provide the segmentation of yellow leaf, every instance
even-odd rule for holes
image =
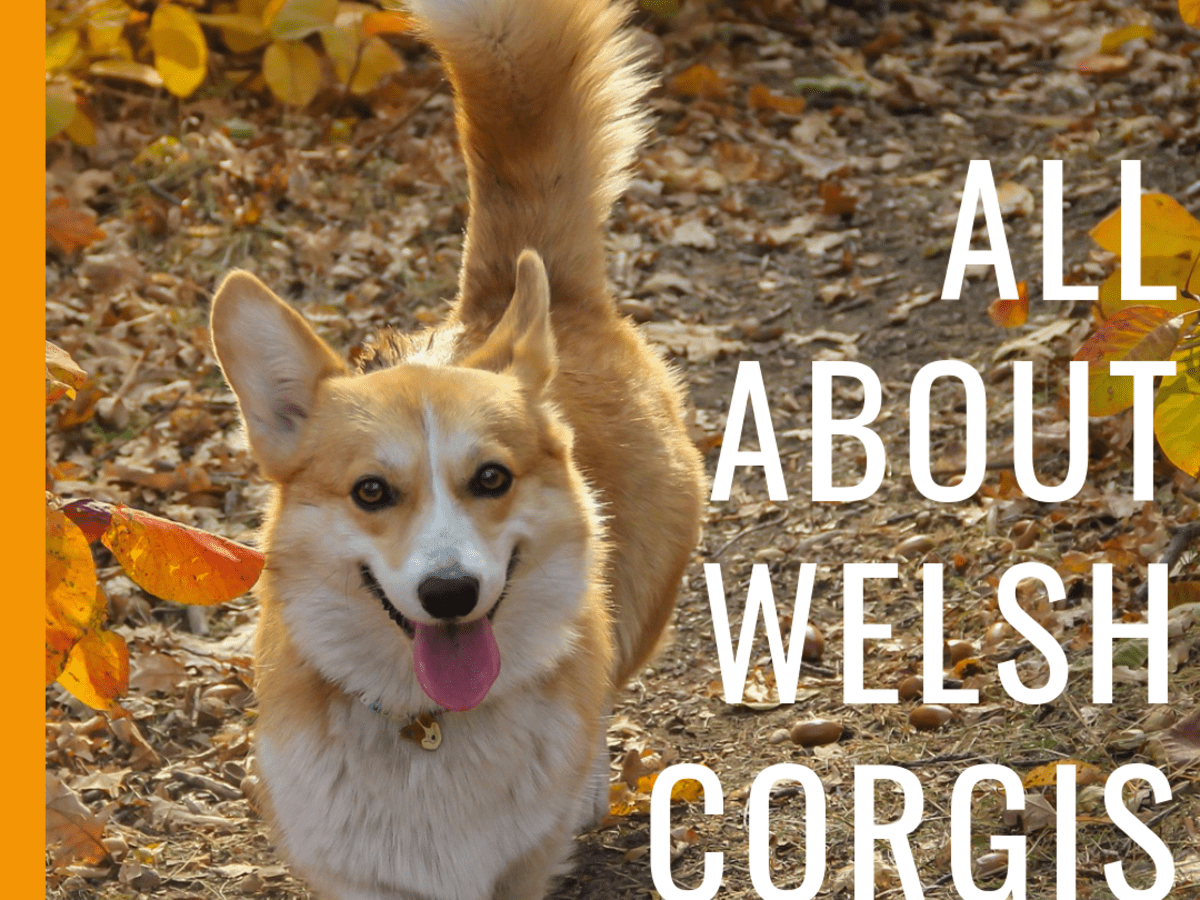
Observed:
[[[321,41],[326,53],[333,65],[335,76],[343,85],[348,81],[353,70],[362,40],[361,30],[356,22],[344,27],[335,26],[321,29]]]
[[[115,51],[120,41],[124,27],[129,22],[133,10],[120,0],[99,0],[88,5],[88,17],[86,26],[89,45],[93,54],[100,56],[107,55]]]
[[[128,650],[122,637],[114,632],[96,629],[89,632],[75,644],[65,667],[58,680],[69,692],[86,705],[99,710],[109,709],[116,705],[117,699],[127,691],[129,676]]]
[[[183,98],[191,95],[205,78],[207,65],[207,46],[202,29],[195,17],[187,8],[173,4],[167,4],[158,6],[153,15],[150,28],[150,41],[154,52],[155,66],[169,92]]]
[[[649,814],[649,797],[643,793],[635,793],[622,783],[610,784],[609,797],[609,814],[614,817],[623,817],[632,815],[636,813]]]
[[[1200,223],[1189,212],[1170,196],[1162,193],[1148,193],[1142,195],[1141,224],[1141,256],[1146,257],[1151,256],[1168,257],[1195,254],[1200,243]],[[1120,244],[1121,219],[1119,207],[1091,230],[1090,235],[1102,248],[1118,255],[1122,252]]]
[[[77,108],[75,115],[66,128],[64,133],[76,144],[80,146],[94,146],[96,142],[95,126],[93,122],[81,108]]]
[[[263,11],[263,23],[273,38],[283,41],[297,41],[334,23],[338,10],[338,0],[272,0]]]
[[[45,51],[45,66],[47,71],[52,73],[68,67],[76,55],[79,43],[79,32],[73,28],[68,30],[56,32],[47,37]]]
[[[404,62],[381,37],[373,36],[368,38],[362,46],[358,63],[350,89],[354,94],[364,94],[375,88],[384,77],[404,70]]]
[[[1181,364],[1179,375],[1163,377],[1157,392],[1155,408],[1155,433],[1162,451],[1178,469],[1195,478],[1200,476],[1200,371]]]
[[[1187,24],[1193,27],[1200,27],[1200,0],[1179,0],[1178,5],[1181,18]]]
[[[277,41],[268,47],[263,56],[263,75],[272,93],[282,102],[302,106],[310,102],[319,88],[321,79],[321,69],[319,57],[307,44],[299,41]]]
[[[55,80],[47,83],[46,88],[46,140],[49,141],[64,131],[74,118],[77,112],[77,101],[75,91],[68,82],[60,80]]]
[[[47,507],[46,518],[46,584],[45,607],[46,635],[46,684],[52,683],[65,666],[72,646],[91,628],[98,624],[105,612],[102,597],[98,603],[98,590],[94,565],[89,544],[82,531],[59,510]]]
[[[101,540],[113,553],[132,580],[149,593],[172,602],[210,605],[226,602],[246,592],[256,582],[263,565],[263,555],[250,547],[128,507],[117,506],[112,509],[110,523]]]
[[[154,67],[133,61],[121,59],[96,60],[89,67],[89,72],[94,75],[138,82],[154,88],[164,87],[164,79]]]
[[[1095,783],[1102,778],[1101,770],[1093,764],[1075,759],[1064,759],[1037,767],[1026,774],[1023,782],[1025,787],[1051,786],[1057,786],[1057,767],[1063,765],[1074,765],[1076,769],[1076,784],[1081,785]]]
[[[1143,256],[1141,261],[1142,283],[1149,285],[1174,285],[1178,289],[1186,287],[1188,278],[1192,271],[1193,262],[1184,255],[1169,257]],[[1124,301],[1121,294],[1121,272],[1118,267],[1102,284],[1099,291],[1099,306],[1101,314],[1106,319],[1131,306],[1146,305],[1145,301]],[[1176,299],[1167,301],[1155,301],[1153,305],[1175,314],[1197,309],[1197,303],[1185,297],[1177,291]],[[1200,267],[1195,272],[1200,273]]]
[[[672,786],[671,795],[671,801],[696,802],[702,798],[703,794],[703,787],[700,781],[692,779],[681,779]]]
[[[261,15],[252,15],[237,13],[217,13],[215,14],[198,14],[196,18],[201,24],[220,29],[223,41],[228,48],[235,53],[247,53],[269,42],[271,38],[263,26]]]
[[[1101,53],[1108,54],[1116,53],[1124,44],[1138,38],[1150,39],[1154,34],[1154,30],[1148,25],[1128,25],[1109,32],[1103,36],[1100,47]]]

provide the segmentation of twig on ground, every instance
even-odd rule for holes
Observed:
[[[1170,542],[1161,557],[1159,563],[1168,565],[1168,570],[1175,565],[1193,540],[1200,536],[1200,521],[1196,521],[1180,526],[1176,529]],[[1149,580],[1142,584],[1134,595],[1133,602],[1137,605],[1143,607],[1148,603]]]

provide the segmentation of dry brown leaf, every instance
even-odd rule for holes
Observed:
[[[1159,740],[1163,748],[1168,766],[1174,771],[1190,770],[1194,772],[1200,769],[1200,710],[1197,710],[1160,734]]]
[[[96,864],[108,854],[102,842],[104,821],[91,812],[76,792],[62,783],[54,773],[47,771],[45,775],[46,793],[46,845],[51,852],[55,865],[60,867],[74,863]]]

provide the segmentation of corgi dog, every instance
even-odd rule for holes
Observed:
[[[622,5],[612,0],[411,0],[410,7],[441,59],[456,96],[458,134],[467,163],[470,203],[458,297],[443,323],[417,335],[385,334],[350,368],[297,313],[248,272],[230,273],[212,300],[211,327],[216,354],[239,405],[251,450],[275,491],[264,527],[266,557],[256,647],[258,802],[291,866],[325,900],[523,900],[543,897],[568,857],[575,834],[607,808],[606,716],[617,690],[646,662],[660,640],[698,534],[704,479],[699,455],[686,434],[679,381],[616,308],[607,286],[603,227],[647,124],[639,99],[647,86]]]

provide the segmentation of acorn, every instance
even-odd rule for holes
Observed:
[[[949,643],[949,666],[953,667],[963,660],[976,656],[976,650],[973,644],[967,641],[953,641]]]
[[[790,737],[793,742],[803,747],[810,747],[833,743],[840,739],[844,731],[842,723],[820,719],[814,719],[794,724],[790,731]]]
[[[933,731],[939,729],[952,718],[953,714],[949,709],[943,706],[930,704],[924,704],[915,708],[910,712],[909,719],[911,725],[919,731]]]
[[[935,546],[933,539],[929,536],[924,534],[915,534],[900,542],[894,552],[898,556],[906,559],[916,557],[923,556],[933,550]]]
[[[900,701],[908,701],[918,699],[922,696],[923,690],[923,681],[921,677],[917,675],[910,675],[902,680],[898,686],[898,693]]]

